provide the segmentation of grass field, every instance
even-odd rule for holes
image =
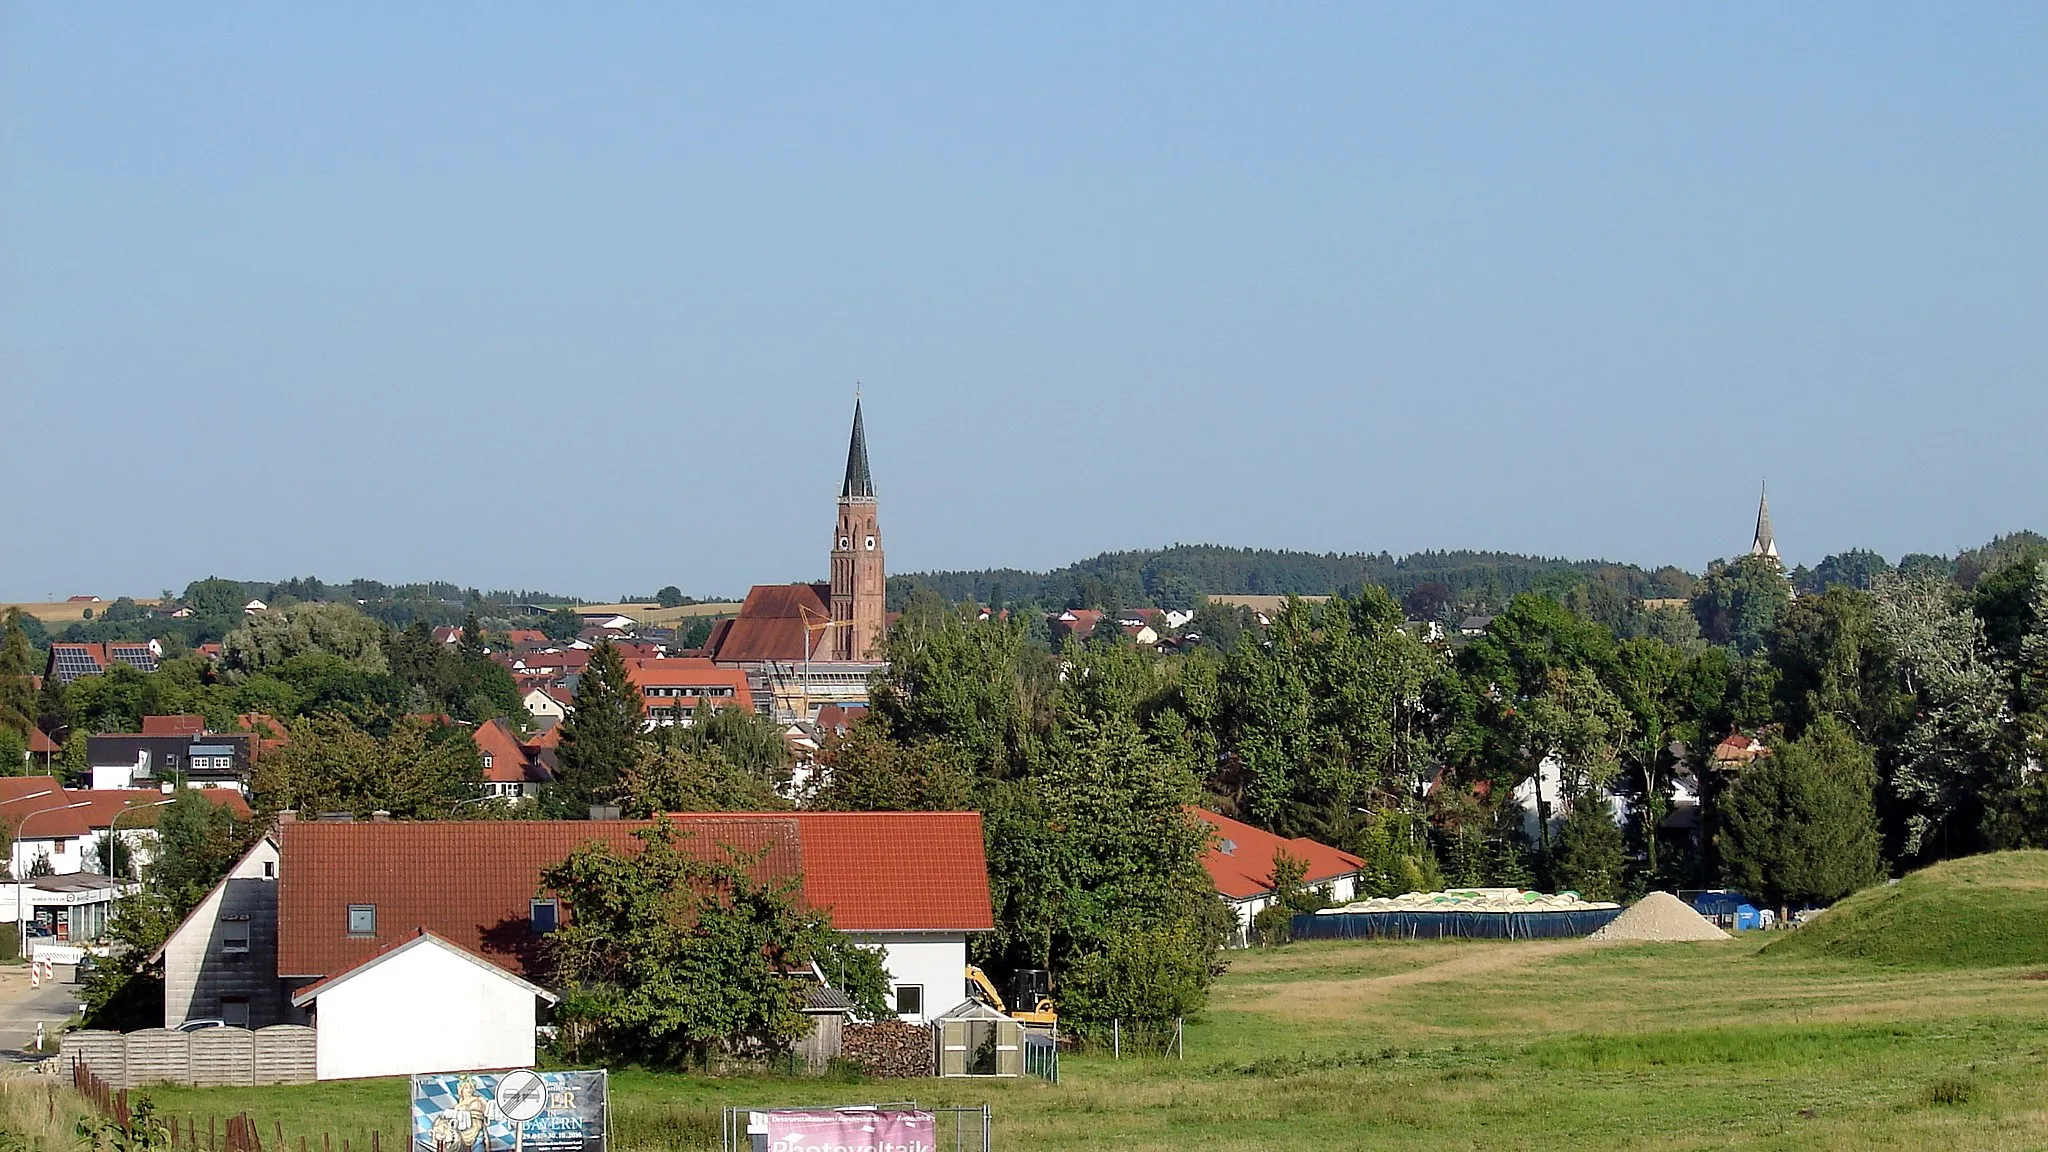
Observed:
[[[648,627],[664,627],[672,625],[681,620],[705,616],[728,616],[737,614],[741,606],[739,602],[716,602],[686,605],[664,609],[655,604],[629,603],[602,605],[579,605],[573,610],[585,614],[605,612],[628,617]]]
[[[60,627],[85,620],[85,611],[90,610],[96,618],[112,604],[114,597],[106,597],[102,603],[77,603],[64,601],[48,602],[27,602],[0,604],[0,617],[12,609],[19,608],[24,614],[35,617],[47,627]],[[135,603],[147,607],[161,603],[157,598],[137,598]]]
[[[2019,1149],[2048,1147],[2048,986],[2027,966],[1967,969],[1885,966],[1854,958],[1773,955],[1755,938],[1708,944],[1604,946],[1582,942],[1316,943],[1236,956],[1206,1019],[1188,1027],[1186,1062],[1069,1057],[1059,1087],[1037,1082],[823,1082],[774,1078],[712,1079],[626,1071],[613,1080],[618,1148],[714,1148],[720,1104],[858,1102],[913,1097],[924,1103],[991,1103],[1001,1148],[1154,1149],[1353,1148],[1624,1149],[1766,1148]],[[376,1127],[388,1148],[401,1148],[406,1104],[402,1081],[258,1089],[153,1089],[170,1111],[204,1117],[249,1109],[267,1132],[280,1120],[290,1140],[327,1131],[361,1150]]]

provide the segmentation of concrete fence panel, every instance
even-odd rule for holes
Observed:
[[[81,1060],[88,1064],[97,1075],[116,1087],[125,1086],[125,1036],[119,1032],[104,1030],[80,1030],[63,1035],[60,1042],[60,1055],[67,1074],[73,1060]]]
[[[142,1030],[126,1034],[126,1074],[119,1086],[132,1087],[153,1084],[190,1084],[189,1035],[159,1028]]]
[[[311,1083],[316,1079],[315,1028],[301,1025],[274,1025],[253,1032],[254,1060],[254,1084]]]
[[[238,1026],[202,1030],[187,1034],[189,1079],[187,1083],[199,1087],[250,1085],[256,1082],[254,1034]]]

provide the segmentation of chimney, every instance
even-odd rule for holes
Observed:
[[[380,809],[373,810],[371,817],[371,823],[391,823],[391,814],[388,810]]]

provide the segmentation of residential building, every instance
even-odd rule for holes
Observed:
[[[52,776],[5,778],[0,783],[0,822],[4,822],[12,839],[9,860],[12,875],[24,878],[44,864],[52,875],[105,871],[100,855],[101,841],[118,825],[118,834],[137,868],[146,863],[155,841],[155,811],[168,797],[156,789],[67,790]],[[248,804],[237,791],[212,789],[201,793],[246,819],[252,815]]]
[[[1089,609],[1070,609],[1048,617],[1049,629],[1053,640],[1057,643],[1070,637],[1085,641],[1091,637],[1103,616],[1101,611]]]
[[[529,715],[542,727],[551,727],[565,720],[573,703],[573,694],[564,688],[538,681],[529,681],[521,685],[525,688],[522,701]]]
[[[51,644],[45,675],[67,686],[83,677],[101,675],[115,663],[123,663],[143,672],[155,672],[163,653],[161,641],[151,640],[139,643],[108,642],[104,643],[84,643],[58,642]]]
[[[629,658],[624,661],[629,681],[641,692],[650,727],[668,724],[687,724],[693,711],[699,706],[753,708],[752,693],[745,673],[737,668],[722,666],[705,658],[673,658],[663,659]]]
[[[1209,826],[1212,834],[1202,862],[1215,887],[1230,908],[1237,924],[1233,942],[1242,947],[1248,940],[1255,917],[1276,901],[1274,882],[1278,860],[1283,853],[1304,865],[1303,883],[1308,887],[1324,889],[1329,900],[1341,903],[1356,898],[1366,862],[1359,857],[1307,838],[1286,838],[1207,810],[1189,807],[1189,815]]]
[[[265,836],[245,853],[149,959],[164,964],[164,1027],[174,1029],[191,1019],[218,1019],[231,1026],[249,1027],[254,1023],[297,1022],[277,977],[277,869],[279,854],[275,837]]]
[[[485,795],[511,801],[537,797],[542,787],[553,779],[554,754],[551,748],[543,748],[523,742],[503,718],[494,718],[476,727],[474,738],[482,763]]]
[[[541,938],[574,911],[540,883],[543,872],[594,840],[631,853],[652,821],[286,822],[278,829],[277,974],[285,993],[323,1029],[338,1024],[348,1045],[319,1076],[386,1074],[519,1064],[519,1059],[449,1064],[485,1058],[388,1043],[391,1035],[415,1036],[420,1019],[435,1019],[438,1031],[494,1030],[491,1020],[503,1014],[517,1025],[494,1042],[491,1053],[514,1055],[519,1029],[530,1043],[532,1018],[479,964],[519,977],[528,996],[542,998]],[[760,878],[793,880],[804,903],[829,913],[836,928],[882,951],[893,1007],[912,1022],[926,1022],[967,1001],[967,937],[993,928],[979,813],[700,813],[666,817],[687,832],[681,850],[723,854],[730,847],[757,857]],[[380,994],[334,998],[334,989],[377,962],[404,980],[362,982]],[[381,1049],[399,1063],[368,1068],[350,1053],[364,1028],[385,1039]],[[423,932],[440,955],[399,964],[389,954],[416,943]],[[216,949],[187,949],[200,966],[229,963]],[[251,997],[251,1026],[291,1021],[292,1012],[262,1019]],[[180,981],[199,987],[215,975],[181,970]]]
[[[161,784],[200,788],[223,788],[245,793],[251,762],[251,735],[243,733],[199,733],[176,735],[139,733],[92,735],[86,741],[93,789],[122,789]]]
[[[717,663],[746,671],[756,709],[783,721],[811,719],[823,705],[866,702],[868,677],[881,666],[882,640],[886,625],[886,577],[877,502],[868,458],[861,407],[857,401],[836,517],[828,583],[753,586],[736,616],[721,620],[713,628],[703,650]]]

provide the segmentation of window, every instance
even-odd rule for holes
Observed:
[[[376,906],[369,904],[353,904],[348,906],[348,934],[352,936],[374,936],[376,932]]]
[[[489,752],[482,755],[482,767],[488,771],[493,765],[493,757]]]
[[[922,1016],[923,987],[918,985],[900,985],[895,987],[895,1010],[899,1016]]]
[[[268,879],[274,879],[276,875],[276,863],[273,861],[265,861],[263,864],[263,878]]]
[[[537,898],[531,901],[530,916],[533,930],[537,933],[552,932],[558,925],[558,906],[556,900],[549,898]]]
[[[225,1026],[247,1028],[250,1022],[249,1003],[246,997],[223,997],[221,1001],[221,1018]]]
[[[247,916],[232,918],[224,918],[221,924],[221,950],[223,954],[247,954],[250,949],[250,925]]]

